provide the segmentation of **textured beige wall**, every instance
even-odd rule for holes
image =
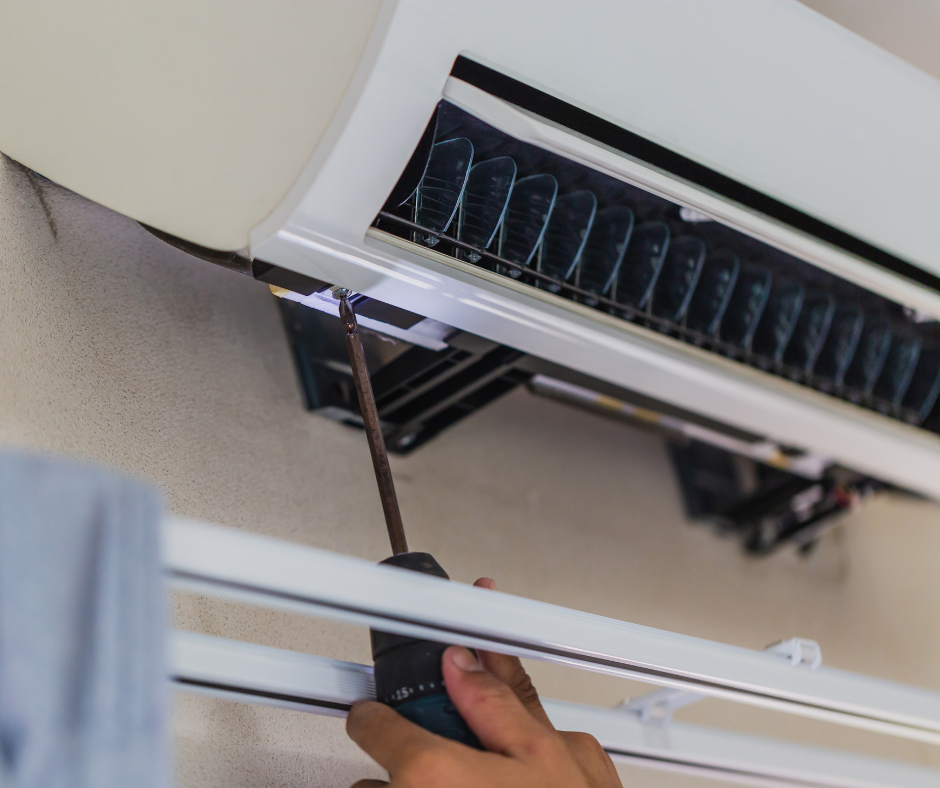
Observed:
[[[936,78],[940,78],[940,50],[935,43],[940,32],[940,5],[934,0],[801,0],[804,4]]]
[[[383,523],[363,435],[304,413],[275,306],[265,286],[191,258],[156,241],[129,220],[52,185],[41,188],[55,227],[49,224],[34,185],[13,164],[0,165],[0,442],[103,461],[158,484],[172,511],[377,560],[387,554]],[[820,640],[828,664],[940,689],[940,508],[921,502],[885,499],[851,518],[807,562],[787,553],[759,563],[744,559],[733,544],[684,523],[662,443],[656,437],[517,392],[464,422],[409,458],[392,460],[411,544],[434,553],[458,581],[491,574],[507,591],[633,621],[754,648],[793,634]],[[340,720],[183,696],[176,701],[178,783],[183,786],[342,786],[378,771],[346,741]],[[177,600],[179,626],[345,659],[368,660],[366,633],[353,628],[189,597]],[[680,714],[689,719],[940,765],[939,749],[709,700]],[[611,704],[644,688],[615,679],[535,664],[533,670],[544,695]],[[625,769],[627,785],[691,786],[691,779]]]

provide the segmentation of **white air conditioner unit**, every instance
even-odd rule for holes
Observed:
[[[252,260],[346,287],[429,320],[394,331],[430,348],[441,341],[441,325],[460,329],[789,451],[860,472],[933,497],[940,497],[940,421],[934,408],[940,383],[940,191],[935,131],[940,125],[940,84],[795,2],[643,2],[599,3],[402,0],[369,4],[286,4],[282,10],[227,8],[218,26],[214,3],[197,3],[169,21],[130,7],[116,16],[92,5],[49,16],[27,6],[3,11],[0,150],[54,181],[191,244],[229,252],[228,263],[250,273]],[[473,160],[439,159],[432,177],[503,156],[513,159],[515,178],[551,174],[557,185],[540,248],[512,249],[512,238],[479,249],[458,231],[461,184],[418,184],[439,143],[468,139]],[[599,257],[600,229],[622,235],[618,256],[656,268],[648,287],[628,293],[629,263],[607,279],[587,270]],[[652,263],[629,246],[664,226],[673,251]],[[35,41],[63,59],[58,72],[23,69]],[[444,196],[442,215],[431,221],[433,199]]]

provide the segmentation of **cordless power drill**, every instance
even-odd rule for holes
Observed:
[[[377,699],[424,729],[482,750],[480,742],[461,717],[448,696],[442,675],[441,658],[448,645],[372,629],[370,633],[374,663],[374,675]],[[346,342],[366,434],[370,449],[393,554],[381,563],[450,580],[448,575],[429,553],[409,552],[380,423],[354,311],[349,299],[350,292],[343,287],[334,291],[334,298],[339,300],[339,313],[346,332]]]

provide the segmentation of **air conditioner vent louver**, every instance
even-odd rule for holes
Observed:
[[[583,305],[916,426],[940,433],[940,324],[913,322],[900,305],[719,223],[701,217],[668,200],[511,137],[444,101],[436,113],[437,134],[427,169],[437,180],[422,182],[416,193],[401,205],[387,204],[376,220],[375,227],[454,258]]]

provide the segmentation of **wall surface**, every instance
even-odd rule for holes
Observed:
[[[935,45],[940,30],[940,4],[932,0],[823,0],[800,0],[804,4],[934,77],[940,78],[940,49]]]
[[[375,560],[386,556],[384,526],[363,435],[304,413],[276,308],[266,286],[184,255],[150,236],[131,221],[49,183],[39,183],[5,159],[0,164],[0,443],[100,461],[152,481],[162,490],[171,511]],[[756,648],[793,635],[820,640],[828,664],[940,690],[940,507],[903,498],[885,498],[854,515],[826,538],[808,561],[787,552],[763,561],[749,561],[730,543],[684,521],[663,444],[657,437],[518,392],[475,415],[393,467],[412,546],[433,552],[459,582],[492,575],[506,591],[657,627]],[[340,720],[179,695],[175,705],[177,784],[191,788],[251,786],[342,786],[380,772],[346,740]],[[180,595],[176,603],[177,624],[184,628],[362,662],[369,658],[366,632],[358,629]],[[681,718],[940,766],[939,749],[713,701],[682,711]],[[535,681],[545,695],[611,705],[646,688],[615,679],[533,664]],[[694,784],[690,778],[624,769],[625,785],[674,786]]]

